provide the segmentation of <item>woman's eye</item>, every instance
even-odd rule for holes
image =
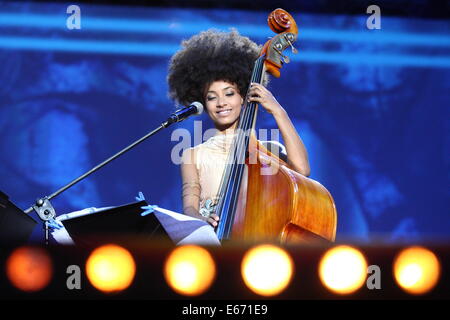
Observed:
[[[215,97],[207,97],[207,101],[211,101],[215,99]]]
[[[234,94],[234,92],[230,92],[232,93],[227,93],[226,96],[233,96]]]

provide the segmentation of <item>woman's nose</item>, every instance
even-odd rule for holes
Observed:
[[[226,103],[225,99],[222,97],[223,98],[219,97],[218,96],[217,102],[217,106],[219,107],[223,107]]]

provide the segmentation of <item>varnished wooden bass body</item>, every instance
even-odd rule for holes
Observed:
[[[287,164],[267,150],[260,142],[250,144],[250,150],[239,198],[231,235],[231,239],[237,239],[251,242],[265,240],[280,242],[285,244],[294,243],[307,243],[324,240],[335,241],[337,221],[337,214],[333,199],[329,192],[319,183],[302,175],[291,169]]]

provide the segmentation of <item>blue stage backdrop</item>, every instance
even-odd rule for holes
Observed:
[[[282,78],[271,80],[270,89],[289,114],[308,149],[312,171],[311,177],[324,185],[334,197],[338,213],[337,240],[382,241],[390,242],[435,240],[448,237],[450,228],[449,203],[449,161],[450,21],[382,17],[380,30],[370,30],[365,26],[368,15],[363,12],[359,16],[307,14],[291,11],[299,26],[298,55],[288,54],[292,61],[282,69]],[[81,29],[67,29],[67,4],[48,3],[0,2],[0,188],[21,208],[26,209],[39,197],[48,195],[159,125],[177,107],[168,99],[166,76],[170,56],[180,48],[180,42],[203,30],[214,28],[225,31],[232,27],[261,45],[273,34],[266,25],[267,11],[102,6],[81,3]],[[171,161],[171,153],[180,142],[173,133],[182,127],[190,130],[194,145],[194,122],[200,120],[204,131],[212,125],[205,114],[197,118],[191,118],[160,133],[55,199],[53,204],[59,214],[91,207],[114,206],[132,202],[140,190],[144,193],[149,203],[181,212],[181,183],[179,166]],[[260,112],[256,128],[277,128],[273,119],[268,113]],[[42,232],[40,223],[34,231],[32,239],[41,240]]]

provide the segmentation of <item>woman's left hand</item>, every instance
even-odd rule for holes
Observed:
[[[251,83],[249,92],[248,96],[249,96],[248,102],[254,102],[258,103],[263,106],[265,110],[272,114],[275,114],[283,110],[282,106],[278,102],[272,94],[267,88],[260,84],[256,83]]]

